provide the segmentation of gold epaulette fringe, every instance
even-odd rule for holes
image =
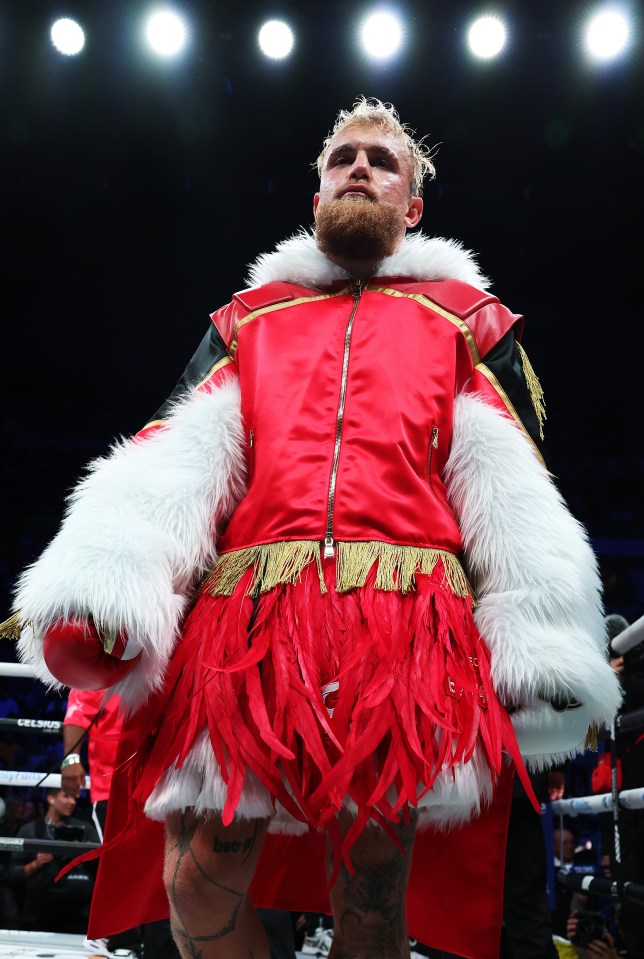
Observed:
[[[598,726],[593,722],[589,726],[584,745],[584,749],[596,752],[598,751]]]
[[[23,624],[21,619],[20,612],[14,614],[8,619],[0,624],[0,638],[4,638],[12,640],[16,640],[19,638]]]
[[[544,434],[543,425],[547,417],[545,405],[545,401],[543,389],[522,345],[517,343],[519,353],[526,382],[539,425],[540,438],[544,440]]]
[[[370,569],[377,563],[375,588],[406,593],[415,588],[415,578],[417,574],[431,575],[440,561],[442,565],[446,584],[453,593],[461,597],[472,596],[472,590],[458,559],[454,554],[437,549],[391,544],[377,541],[336,543],[336,590],[342,592],[364,585]],[[246,591],[252,595],[266,593],[278,585],[296,582],[307,565],[315,561],[322,593],[327,592],[321,562],[320,545],[319,541],[300,540],[257,545],[223,554],[204,582],[203,589],[213,595],[231,595],[246,571],[252,567],[253,573]]]

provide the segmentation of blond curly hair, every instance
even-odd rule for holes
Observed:
[[[412,172],[411,183],[411,193],[421,197],[424,178],[434,179],[436,171],[432,158],[432,150],[425,142],[425,136],[418,140],[414,139],[415,131],[400,121],[398,113],[391,103],[384,103],[378,99],[361,96],[356,99],[351,110],[341,110],[338,114],[333,128],[323,142],[323,148],[317,160],[317,169],[320,176],[332,139],[347,126],[375,126],[393,134],[404,142],[408,152]]]

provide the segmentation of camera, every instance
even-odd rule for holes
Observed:
[[[54,840],[69,842],[82,841],[85,836],[85,830],[83,826],[77,825],[62,825],[54,826]]]
[[[578,915],[578,920],[575,934],[570,941],[575,945],[585,947],[594,940],[603,940],[606,930],[605,920],[601,913],[592,911],[581,911]]]

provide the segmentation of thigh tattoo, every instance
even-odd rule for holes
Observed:
[[[219,882],[209,874],[197,857],[193,845],[193,840],[198,827],[198,819],[193,812],[182,814],[180,830],[176,841],[166,852],[166,863],[172,854],[176,853],[169,895],[174,914],[172,926],[174,936],[183,943],[191,959],[202,959],[202,951],[197,944],[211,942],[221,939],[235,931],[239,912],[245,896],[245,891],[238,890]],[[204,880],[218,890],[230,894],[235,900],[227,920],[221,928],[208,935],[194,935],[189,932],[179,902],[177,887],[181,869],[186,858],[189,857]],[[256,822],[253,835],[238,844],[245,849],[250,842],[246,859],[257,840],[259,826]],[[214,851],[221,840],[215,838]]]
[[[410,864],[409,855],[412,849],[415,830],[415,817],[409,824],[399,827],[399,836],[403,851],[382,862],[374,863],[366,862],[364,853],[354,860],[355,871],[352,875],[344,863],[340,870],[340,880],[342,887],[343,910],[338,918],[339,931],[347,943],[359,935],[361,939],[368,929],[368,942],[364,942],[365,955],[383,955],[400,948],[400,943],[406,943],[405,893]],[[356,928],[361,926],[362,934]]]

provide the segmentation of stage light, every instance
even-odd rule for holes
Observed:
[[[291,52],[294,40],[292,31],[289,26],[284,21],[272,20],[265,23],[259,31],[258,39],[259,45],[263,53],[268,57],[272,59],[283,59]]]
[[[387,59],[397,52],[402,42],[402,28],[399,20],[391,14],[383,11],[371,15],[363,23],[361,33],[363,46],[370,57],[382,60]]]
[[[506,31],[502,20],[495,16],[483,16],[474,21],[468,32],[468,44],[472,53],[480,59],[490,59],[498,55],[505,46],[506,38]]]
[[[586,27],[585,42],[587,52],[593,60],[606,62],[613,59],[623,52],[627,45],[630,33],[628,20],[625,15],[615,8],[608,8],[592,16]]]
[[[185,45],[187,33],[184,21],[176,14],[168,9],[153,14],[147,22],[146,33],[149,44],[156,53],[162,56],[171,57],[178,53]]]
[[[52,43],[60,53],[69,56],[77,55],[84,48],[85,39],[84,32],[78,23],[73,20],[66,18],[58,19],[53,25],[50,34]]]

